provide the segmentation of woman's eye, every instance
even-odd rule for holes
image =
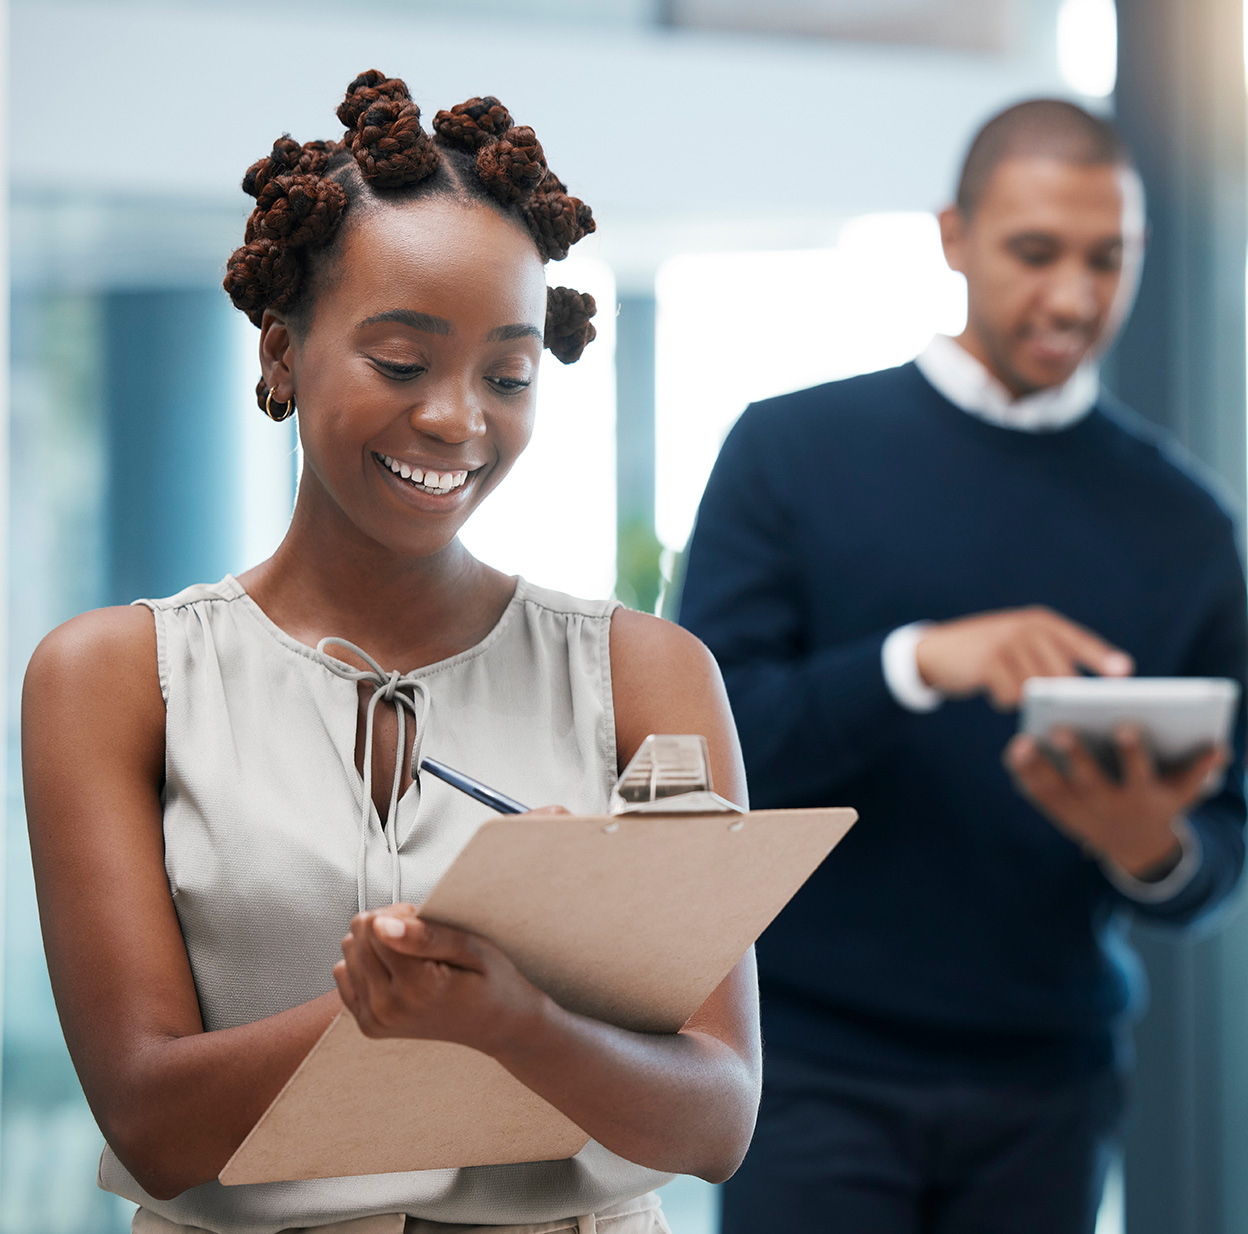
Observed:
[[[491,377],[486,380],[501,392],[509,394],[516,393],[529,387],[530,381],[525,379],[502,377]]]
[[[418,364],[404,364],[373,359],[374,365],[387,376],[397,380],[408,380],[419,375],[425,371],[425,366]]]

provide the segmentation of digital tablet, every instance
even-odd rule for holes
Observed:
[[[1138,726],[1160,770],[1173,769],[1213,746],[1229,744],[1240,689],[1237,681],[1219,678],[1124,678],[1072,677],[1068,678],[1032,678],[1024,683],[1020,729],[1044,745],[1049,734],[1057,727],[1070,727],[1110,772],[1117,773],[1115,729],[1125,722]]]

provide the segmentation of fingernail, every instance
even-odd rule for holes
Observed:
[[[1111,653],[1104,658],[1102,667],[1104,675],[1130,675],[1133,665],[1130,657],[1123,653]]]
[[[396,917],[385,915],[378,915],[375,919],[375,929],[380,934],[392,938],[402,937],[406,932],[406,925]]]

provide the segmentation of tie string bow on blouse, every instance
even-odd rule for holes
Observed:
[[[395,767],[390,798],[383,829],[391,859],[392,903],[401,900],[401,872],[399,860],[397,829],[397,812],[406,737],[406,711],[411,711],[415,728],[411,763],[412,779],[417,781],[422,746],[431,704],[427,683],[413,675],[404,675],[395,670],[388,671],[356,644],[342,638],[328,637],[319,641],[316,648],[328,669],[337,676],[356,683],[370,683],[374,689],[366,707],[362,779],[362,799],[360,833],[357,855],[357,895],[359,912],[365,912],[367,905],[367,846],[372,798],[372,773],[375,711],[380,701],[395,705],[398,723]],[[331,645],[342,648],[367,665],[367,669],[357,669],[325,651]]]

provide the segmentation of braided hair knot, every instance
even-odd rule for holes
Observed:
[[[419,109],[414,102],[391,100],[376,103],[360,118],[358,130],[351,137],[351,149],[365,179],[382,188],[395,188],[416,183],[433,173],[438,166],[438,153],[419,122]]]
[[[235,306],[245,313],[254,325],[260,326],[265,308],[283,309],[293,302],[298,293],[301,282],[301,266],[295,251],[287,244],[269,237],[257,237],[236,250],[229,259],[223,285]]]
[[[301,147],[287,133],[274,142],[271,153],[255,162],[247,169],[242,182],[242,188],[248,195],[258,198],[272,177],[293,170],[296,165]]]
[[[250,166],[244,176],[242,186],[245,192],[254,197],[259,198],[273,178],[288,174],[319,175],[339,148],[334,142],[314,141],[301,145],[293,140],[289,134],[285,134],[274,143],[271,153]]]
[[[359,119],[370,106],[383,98],[402,100],[410,99],[410,95],[404,82],[399,79],[390,79],[376,69],[361,72],[349,85],[344,99],[336,110],[336,115],[347,130],[357,129]]]
[[[476,166],[479,177],[491,194],[504,206],[510,206],[526,201],[547,173],[544,153],[534,131],[529,126],[511,127],[500,137],[483,145],[477,153]]]
[[[439,159],[431,139],[420,124],[420,110],[401,81],[383,78],[375,69],[354,80],[338,110],[339,117],[348,127],[347,139],[363,177],[378,188],[395,188],[417,183],[436,171]]]
[[[596,314],[596,304],[593,295],[578,292],[570,288],[560,286],[548,288],[544,343],[556,358],[566,365],[578,360],[585,348],[596,336],[596,330],[590,319]]]
[[[493,138],[500,136],[513,126],[513,121],[506,107],[494,96],[484,96],[470,99],[447,110],[438,111],[432,126],[440,138],[448,144],[470,151],[477,151]]]
[[[554,173],[548,171],[525,208],[525,220],[544,261],[564,260],[573,245],[597,228],[589,207],[581,200],[568,194],[565,186]]]
[[[343,148],[340,142],[317,140],[303,144],[294,170],[301,174],[318,175],[323,174],[332,158]]]
[[[290,247],[312,246],[326,242],[334,233],[346,205],[346,192],[339,183],[310,174],[276,176],[267,182],[248,223],[245,238],[246,242],[261,237],[284,241]]]

